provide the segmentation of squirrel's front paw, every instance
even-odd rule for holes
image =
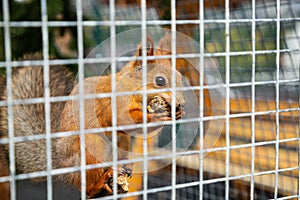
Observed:
[[[89,194],[88,197],[91,198],[101,197],[113,194],[113,168],[111,167],[107,169],[101,178],[99,182],[97,187],[97,191],[95,191]],[[132,177],[132,169],[126,165],[122,165],[124,166],[118,166],[117,172],[118,171],[117,183],[118,193],[127,193],[129,189],[128,188],[128,181],[127,179]]]
[[[153,122],[166,121],[170,121],[172,119],[169,112],[166,112],[162,113],[151,113],[147,114],[148,120],[148,122]]]
[[[126,165],[121,166],[123,167],[118,167],[118,174],[117,181],[118,193],[127,193],[129,189],[128,188],[128,184],[127,179],[132,177],[132,169]],[[111,176],[108,181],[111,189],[113,188],[113,176]]]

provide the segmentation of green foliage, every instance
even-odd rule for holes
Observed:
[[[251,23],[231,23],[230,26],[230,30],[229,34],[230,40],[230,52],[241,52],[245,51],[252,52],[252,28]],[[205,31],[204,35],[205,39],[205,50],[210,53],[219,52],[226,52],[225,24],[205,24]],[[255,51],[264,50],[276,50],[276,23],[260,23],[256,25],[255,38]],[[251,80],[251,75],[252,61],[252,54],[246,55],[238,55],[230,56],[230,64],[231,72],[230,76],[232,82],[249,81]],[[275,69],[276,67],[276,61],[274,53],[267,53],[265,54],[256,54],[256,58],[255,63],[256,71]],[[225,57],[218,57],[221,69],[225,70]],[[199,39],[199,28],[195,33],[194,37]]]
[[[42,39],[42,27],[10,27],[10,35],[11,51],[12,59],[17,59],[21,57],[25,54],[40,51],[42,51],[43,46]],[[34,21],[41,21],[41,4],[40,0],[31,0],[23,1],[9,0],[9,19],[11,22]],[[66,12],[65,10],[69,9],[68,1],[60,0],[47,0],[47,13],[49,21],[55,21],[63,19],[67,21],[70,16],[67,15],[74,15],[71,11]],[[51,55],[59,56],[57,49],[54,45],[54,31],[60,31],[60,33],[64,33],[64,28],[49,28],[49,50]],[[4,36],[4,29],[0,27],[0,61],[5,59],[5,55]],[[3,16],[2,2],[0,5],[0,18],[2,22]]]

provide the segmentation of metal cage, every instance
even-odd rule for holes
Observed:
[[[83,79],[95,72],[86,71],[88,65],[101,63],[107,66],[106,70],[100,70],[102,74],[112,74],[111,87],[116,87],[116,73],[134,56],[136,44],[126,40],[119,44],[118,34],[134,30],[140,31],[137,41],[141,41],[142,46],[146,46],[150,30],[170,30],[171,38],[170,55],[166,57],[172,61],[172,68],[181,72],[192,85],[180,89],[195,92],[197,117],[180,121],[172,119],[164,128],[162,136],[155,142],[136,138],[130,144],[135,151],[140,153],[139,158],[129,158],[126,162],[136,165],[141,169],[141,173],[133,174],[133,178],[129,180],[129,192],[125,194],[115,193],[98,199],[274,199],[300,199],[299,139],[300,129],[300,5],[300,1],[284,0],[245,0],[241,1],[233,0],[216,1],[202,0],[183,1],[179,0],[148,1],[144,0],[111,1],[105,0],[47,0],[2,0],[0,7],[0,75],[5,78],[0,87],[0,97],[5,87],[8,95],[0,101],[0,107],[6,107],[9,124],[7,137],[0,137],[0,146],[8,145],[9,168],[0,170],[7,170],[9,175],[0,175],[0,184],[9,184],[11,199],[86,199],[86,169],[85,156],[82,156],[81,165],[73,168],[63,169],[51,169],[51,139],[76,134],[81,136],[80,144],[84,147],[84,135],[89,133],[84,128],[84,120],[80,121],[80,128],[76,133],[62,132],[51,133],[50,103],[70,100],[69,96],[51,97],[49,91],[49,69],[53,65],[67,65],[77,78],[80,89],[78,97],[81,111],[84,109],[84,92]],[[13,99],[12,94],[13,88],[11,80],[14,69],[29,66],[44,66],[44,96],[39,98],[23,99]],[[45,109],[45,133],[33,136],[14,137],[13,106],[23,104],[43,104]],[[47,170],[24,174],[18,172],[15,163],[15,143],[44,139],[47,146]],[[81,172],[81,192],[72,187],[56,183],[52,178],[57,175],[69,172],[68,170]],[[117,157],[117,118],[113,117],[112,128],[112,160],[109,164],[115,168],[122,162]],[[196,132],[191,142],[187,145],[185,131],[190,131],[186,127],[177,135],[177,130],[180,123],[196,123]],[[189,44],[178,47],[177,32],[193,40],[198,46],[198,52],[191,51]],[[201,66],[196,72],[184,67],[187,59],[191,59]],[[36,60],[20,59],[24,54],[40,52],[43,59]],[[101,44],[106,54],[91,56],[91,51]],[[116,99],[119,94],[112,93],[112,113],[116,116]],[[145,120],[140,126],[143,130],[142,135],[146,138],[149,125]],[[140,59],[143,64],[156,57],[148,57],[144,51]],[[154,149],[160,149],[158,156],[148,154],[149,146]],[[36,183],[30,180],[44,177],[44,181]],[[147,88],[143,87],[141,92],[146,100]],[[163,166],[151,171],[147,171],[151,166]],[[172,79],[174,92],[176,97],[175,80]],[[213,68],[204,68],[213,62]],[[161,150],[167,143],[171,146]],[[79,116],[84,118],[84,110]],[[84,155],[83,147],[80,154]]]

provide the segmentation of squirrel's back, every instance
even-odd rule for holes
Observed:
[[[28,67],[17,67],[12,70],[12,96],[13,100],[23,100],[35,98],[44,98],[44,83],[43,66],[30,66]],[[27,104],[13,105],[13,133],[15,137],[45,134],[45,103],[25,103]],[[15,143],[15,161],[17,173],[28,173],[36,171],[41,171],[46,169],[46,143],[44,138],[40,140],[27,141]],[[49,85],[51,97],[60,96],[67,96],[70,92],[74,84],[71,72],[65,66],[50,66],[49,73],[50,82]],[[65,102],[55,102],[50,104],[51,109],[50,110],[51,132],[55,132],[58,131],[60,123],[60,116],[64,106]],[[8,122],[7,107],[0,107],[0,138],[8,137],[8,130],[9,126]],[[1,146],[0,157],[4,157],[8,165],[8,158],[9,150],[8,145]],[[39,60],[43,58],[38,54],[33,54],[23,57],[27,60]],[[7,89],[4,85],[1,95],[1,100],[7,100]]]

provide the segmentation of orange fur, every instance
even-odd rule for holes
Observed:
[[[112,106],[111,98],[108,97],[104,98],[98,98],[85,100],[85,129],[93,128],[108,127],[112,126]],[[86,158],[86,164],[93,164],[111,161],[112,157],[111,136],[110,132],[95,134],[85,134]],[[142,95],[136,94],[129,96],[119,96],[116,98],[117,116],[117,125],[126,125],[142,123],[143,119]],[[134,92],[142,89],[142,77],[139,68],[142,62],[137,60],[130,62],[123,67],[121,71],[116,74],[116,91],[119,92],[129,91]],[[87,171],[87,195],[91,197],[98,196],[104,189],[108,194],[112,192],[110,187],[108,187],[107,182],[112,175],[112,170],[110,166],[107,170],[102,168]],[[67,139],[63,137],[58,143],[58,150],[65,159],[61,159],[63,167],[70,167],[70,163],[74,165],[80,165],[80,140],[79,136],[72,136]],[[153,60],[148,62],[147,73],[147,89],[157,89],[161,88],[154,81],[157,74],[168,78],[168,85],[162,88],[170,88],[171,72],[171,63],[168,58],[163,60]],[[70,131],[79,130],[79,102],[75,100],[67,102],[62,114],[60,131]],[[101,77],[93,77],[85,79],[85,94],[102,94],[111,92],[111,76],[103,76]],[[129,151],[130,143],[130,135],[127,133],[133,131],[142,133],[141,129],[134,129],[136,130],[120,131],[117,132],[118,138],[118,159],[127,159],[127,154],[123,152]],[[159,113],[147,113],[147,122],[170,120],[171,118]],[[68,182],[75,185],[80,189],[80,175],[76,176],[69,176]],[[177,104],[183,106],[185,102],[184,94],[178,91],[176,99]],[[151,45],[147,53],[148,56],[154,55],[153,47],[153,43],[149,37],[147,42]],[[176,83],[179,88],[182,85],[181,80],[181,75],[176,71]],[[171,104],[171,92],[164,92],[163,96],[167,96],[166,101]],[[160,131],[163,126],[160,126],[149,129],[151,131]],[[157,95],[162,95],[162,93],[149,94],[147,98],[151,98]],[[75,87],[71,95],[76,95],[78,92],[78,87]],[[141,48],[139,45],[136,56],[141,56]],[[156,51],[160,54],[159,47]],[[122,166],[120,166],[118,170],[122,170]],[[68,163],[63,161],[68,159]],[[107,142],[103,136],[106,136]]]

